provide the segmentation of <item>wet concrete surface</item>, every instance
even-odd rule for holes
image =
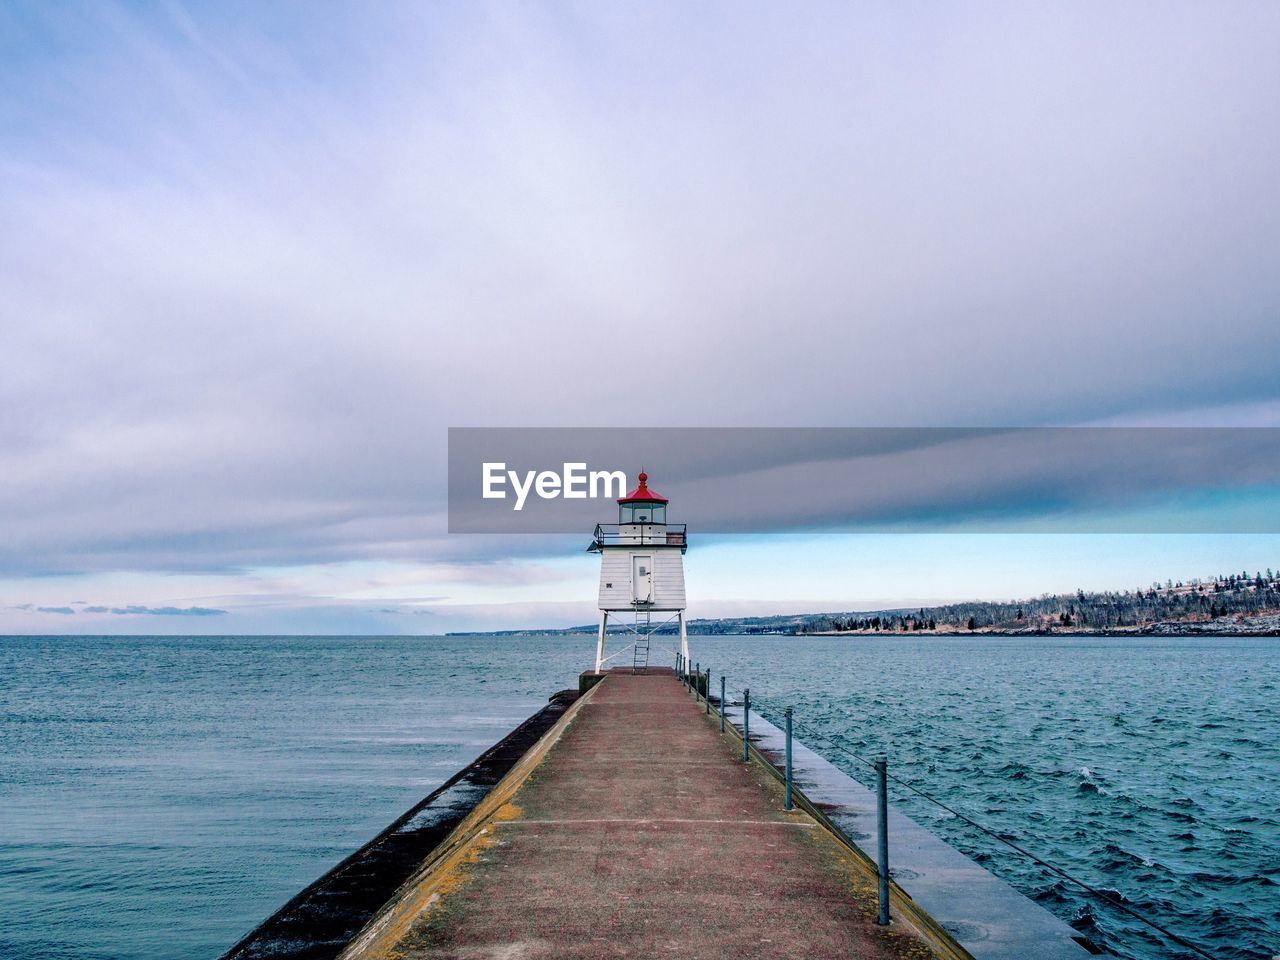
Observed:
[[[803,811],[784,812],[781,786],[757,763],[743,764],[739,748],[667,670],[644,675],[612,674],[576,705],[559,738],[519,787],[447,861],[403,889],[397,903],[345,955],[354,958],[590,958],[675,956],[733,958],[928,958],[934,954],[904,920],[886,929],[875,924],[875,882],[863,863]]]

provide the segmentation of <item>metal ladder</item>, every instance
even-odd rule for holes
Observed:
[[[650,646],[651,612],[647,609],[637,609],[636,616],[635,630],[637,637],[633,649],[633,672],[646,672],[649,660]]]

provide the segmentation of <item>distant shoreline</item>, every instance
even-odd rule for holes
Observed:
[[[960,628],[910,631],[828,631],[787,634],[793,636],[929,636],[960,637],[964,636],[1081,637],[1151,636],[1158,637],[1200,636],[1213,637],[1280,637],[1280,625],[1260,626],[1225,625],[1214,623],[1166,622],[1145,625],[1138,627],[1023,629],[989,628],[964,629]]]

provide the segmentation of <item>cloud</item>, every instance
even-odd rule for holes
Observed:
[[[189,616],[213,616],[226,614],[227,610],[199,607],[192,607],[180,608],[171,606],[155,607],[150,607],[139,605],[132,605],[124,607],[114,607],[110,609],[111,613],[117,615]]]
[[[8,318],[0,391],[0,571],[9,574],[236,571],[381,559],[487,576],[492,558],[545,555],[568,542],[446,536],[445,429],[454,424],[1015,424],[1064,422],[1275,399],[1280,363],[1279,183],[1270,163],[1280,145],[1276,8],[1050,7],[996,6],[935,14],[834,5],[807,19],[766,7],[385,6],[297,19],[260,5],[241,10],[46,6],[0,12],[0,35],[22,55],[0,57],[0,292]]]
[[[122,606],[90,605],[82,606],[81,613],[94,615],[109,614],[119,616],[133,616],[138,615],[203,617],[224,615],[229,612],[225,609],[196,606],[179,607],[170,605],[150,606],[139,604],[120,605]],[[62,605],[38,606],[28,603],[11,605],[9,609],[31,612],[71,615],[77,612],[72,605]],[[83,604],[83,600],[76,603]]]

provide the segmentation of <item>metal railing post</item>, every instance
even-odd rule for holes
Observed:
[[[704,679],[705,683],[704,690],[704,696],[705,714],[710,715],[710,692],[711,672],[709,666],[705,672]]]
[[[744,689],[744,697],[743,704],[744,708],[743,719],[743,762],[749,761],[749,723],[750,699],[749,688]]]
[[[792,796],[793,782],[792,747],[792,728],[793,708],[789,706],[785,710],[785,802],[784,809],[789,811],[793,809],[793,800]]]
[[[726,685],[726,676],[721,674],[719,714],[720,712],[720,731],[723,735],[725,731],[725,707]]]
[[[699,697],[698,680],[700,676],[701,670],[700,662],[695,664],[695,669],[691,676],[694,684],[695,704],[699,701]]]
[[[887,758],[881,757],[876,759],[875,764],[877,779],[877,831],[878,835],[877,852],[879,913],[877,923],[882,926],[890,923],[889,906],[888,826],[887,793]]]

